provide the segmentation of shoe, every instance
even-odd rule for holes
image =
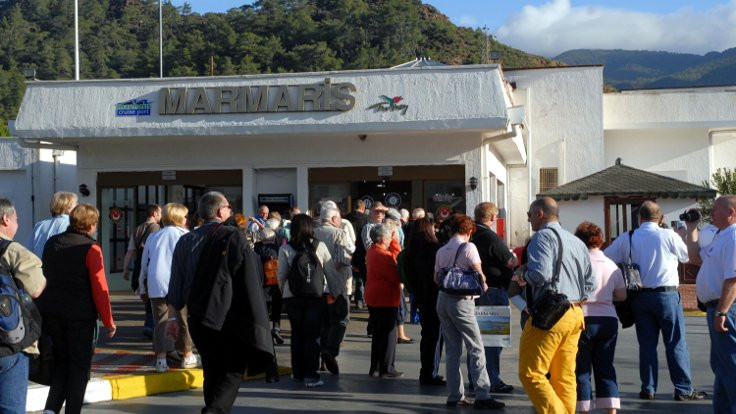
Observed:
[[[702,400],[707,396],[707,392],[693,390],[688,394],[675,394],[674,399],[676,401],[687,401]]]
[[[283,345],[285,343],[285,339],[280,335],[280,329],[273,329],[272,332],[272,337],[275,342],[279,345]]]
[[[322,372],[326,372],[327,370],[326,365],[324,361],[322,361],[318,370],[318,371]]]
[[[400,344],[409,344],[414,343],[414,340],[411,338],[398,338],[397,343]]]
[[[447,401],[446,404],[447,407],[466,407],[471,406],[474,404],[472,400],[464,399],[460,399],[462,400],[454,401]]]
[[[655,393],[647,391],[641,391],[639,394],[639,399],[646,400],[654,400],[655,398]]]
[[[308,388],[314,388],[319,387],[324,385],[324,382],[318,378],[311,378],[309,379],[305,379],[305,386]]]
[[[425,378],[421,378],[419,379],[420,385],[435,385],[442,386],[446,385],[446,382],[442,376],[436,376],[438,377]]]
[[[357,301],[357,307],[359,310],[363,310],[365,306],[364,302],[362,301]]]
[[[192,354],[188,357],[186,357],[182,360],[181,364],[181,368],[184,369],[194,368],[198,367],[199,364],[196,355]]]
[[[168,367],[166,359],[157,359],[155,368],[156,372],[160,372],[159,373],[168,371]]]
[[[334,356],[333,356],[327,352],[324,352],[321,354],[323,366],[324,365],[328,371],[335,375],[339,375],[339,367],[337,362]]]
[[[380,377],[383,378],[398,378],[403,376],[404,374],[403,372],[397,371],[390,371],[392,372],[388,372],[380,374]]]
[[[509,394],[513,392],[514,388],[514,387],[501,381],[496,385],[491,387],[490,390],[491,393],[498,393]]]
[[[490,399],[486,399],[480,400],[476,399],[473,405],[475,409],[500,409],[505,407],[505,403],[496,400],[492,398],[488,398]]]

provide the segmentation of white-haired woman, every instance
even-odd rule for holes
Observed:
[[[156,354],[156,371],[163,372],[168,371],[167,353],[175,349],[181,353],[182,358],[181,368],[191,368],[197,366],[197,360],[192,351],[193,345],[188,329],[186,307],[177,315],[170,315],[166,301],[171,273],[172,258],[174,249],[180,237],[188,232],[186,228],[187,206],[175,203],[168,203],[163,208],[162,221],[164,225],[163,229],[149,236],[145,244],[142,259],[143,264],[140,275],[139,285],[141,289],[141,295],[148,295],[154,315],[155,324],[153,339],[153,347]],[[179,334],[175,344],[170,338],[165,335],[166,325],[169,320],[177,320],[179,324]]]

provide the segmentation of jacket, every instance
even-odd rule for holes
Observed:
[[[274,353],[265,300],[257,266],[258,258],[248,245],[244,233],[231,218],[212,228],[211,232],[203,239],[203,244],[191,285],[187,304],[190,317],[207,327],[219,331],[228,331],[247,348],[242,351],[247,357],[248,371],[250,375],[262,372],[272,364]]]
[[[400,303],[400,284],[401,282],[397,266],[397,257],[401,250],[398,240],[392,239],[390,246],[387,250],[378,245],[373,244],[368,250],[366,255],[367,277],[365,288],[365,302],[368,306],[375,307],[398,307]]]

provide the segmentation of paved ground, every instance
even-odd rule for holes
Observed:
[[[407,333],[418,341],[413,344],[398,345],[397,368],[405,372],[405,377],[398,379],[377,379],[368,376],[370,338],[364,336],[367,312],[354,310],[348,334],[339,358],[341,373],[338,377],[324,373],[325,387],[309,390],[285,377],[279,383],[269,384],[262,380],[243,382],[233,413],[330,412],[372,413],[428,413],[462,410],[445,408],[446,387],[418,386],[419,352],[419,326],[406,324]],[[672,397],[673,390],[666,368],[664,350],[660,349],[659,389],[656,401],[642,401],[637,398],[639,389],[637,344],[633,329],[620,331],[617,351],[616,364],[624,411],[635,413],[669,412],[674,413],[712,413],[711,401],[691,402],[673,402]],[[120,334],[111,340],[100,339],[100,347],[107,352],[107,357],[96,357],[95,375],[123,372],[144,373],[151,370],[153,359],[148,341],[140,335],[140,310],[133,298],[117,296],[114,300],[114,311]],[[201,389],[89,405],[84,408],[87,413],[156,413],[173,410],[178,413],[198,413],[203,402]],[[686,318],[687,338],[691,354],[694,386],[711,394],[713,377],[708,364],[709,340],[704,316],[690,316]],[[517,388],[512,395],[499,395],[498,398],[507,404],[506,413],[534,413],[520,385],[516,373],[519,329],[513,332],[513,346],[502,353],[502,378]],[[276,348],[281,365],[289,366],[288,344]],[[127,352],[134,361],[129,363],[111,356],[116,352]],[[284,329],[288,335],[288,321]]]

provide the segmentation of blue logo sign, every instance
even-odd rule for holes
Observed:
[[[116,104],[116,116],[149,116],[151,113],[152,102],[146,99],[136,100],[135,99],[122,103]]]

